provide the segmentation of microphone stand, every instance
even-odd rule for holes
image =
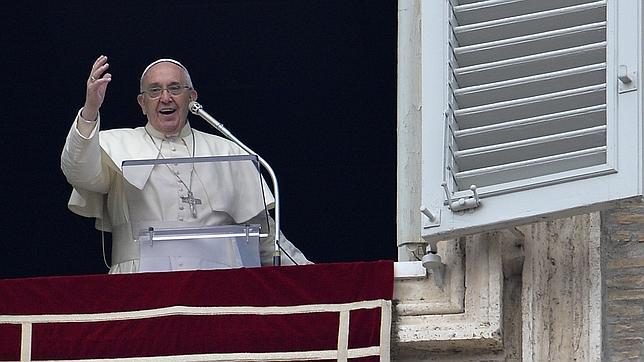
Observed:
[[[189,108],[192,113],[201,117],[202,118],[214,127],[227,138],[235,143],[251,155],[256,155],[261,165],[266,169],[269,174],[273,184],[275,203],[275,235],[274,242],[273,265],[276,266],[281,266],[281,253],[279,244],[280,232],[279,191],[276,175],[268,163],[261,157],[238,139],[213,117],[204,110],[202,105],[192,100],[189,104]]]

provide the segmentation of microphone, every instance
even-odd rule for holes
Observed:
[[[218,121],[203,109],[203,106],[195,101],[190,101],[189,106],[191,113],[198,115],[214,127],[223,135],[228,139],[235,143],[251,155],[257,156],[259,163],[266,169],[270,176],[272,182],[275,201],[274,214],[275,212],[275,235],[274,244],[273,265],[277,266],[281,265],[281,253],[279,243],[280,232],[279,191],[277,179],[273,170],[267,162],[238,139],[229,131],[225,128],[223,124]]]

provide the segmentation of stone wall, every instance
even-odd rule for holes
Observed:
[[[604,360],[611,361],[644,361],[644,204],[632,204],[601,212],[602,236],[602,269],[604,285],[604,326],[603,330],[604,350]]]
[[[601,361],[602,323],[602,302],[600,243],[600,216],[598,212],[520,226],[513,231],[509,230],[478,234],[463,238],[459,244],[465,245],[465,304],[463,313],[440,315],[398,315],[395,319],[394,335],[399,337],[394,341],[398,349],[392,356],[397,361]],[[409,298],[403,298],[405,289],[399,288],[399,302],[409,303]],[[433,299],[430,294],[424,299]],[[482,337],[481,330],[488,334]]]
[[[593,213],[528,225],[521,228],[527,237],[524,244],[525,256],[522,277],[522,361],[600,361],[601,349],[601,317],[603,309],[601,304],[600,245],[600,214]]]
[[[412,327],[416,338],[395,341],[400,349],[393,355],[395,361],[544,361],[548,360],[605,361],[644,361],[644,203],[629,203],[609,210],[520,226],[513,232],[506,230],[470,236],[455,245],[464,246],[463,265],[452,265],[443,244],[438,253],[444,256],[451,274],[464,267],[465,294],[489,294],[492,277],[483,282],[479,278],[490,274],[483,266],[503,265],[501,287],[502,322],[498,328],[503,340],[491,347],[474,338],[477,334],[471,333],[472,344],[465,343],[467,338],[455,338],[466,323],[479,320],[467,316],[478,315],[471,310],[489,311],[492,303],[486,308],[483,303],[474,304],[465,297],[464,313],[439,315],[447,311],[436,309],[437,315],[397,317],[398,335]],[[422,299],[426,303],[440,301],[438,289],[429,289]],[[450,340],[449,334],[433,336],[442,330],[453,333],[454,340]],[[487,245],[490,251],[484,252],[482,245]],[[425,284],[433,284],[433,280],[423,280]],[[397,297],[408,304],[413,301]],[[442,288],[444,293],[452,288]],[[420,288],[427,288],[418,282]]]

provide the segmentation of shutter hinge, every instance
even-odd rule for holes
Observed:
[[[476,185],[471,185],[470,189],[473,195],[465,197],[453,198],[450,196],[450,192],[448,188],[447,183],[443,182],[441,185],[445,191],[446,197],[446,204],[451,211],[455,212],[470,209],[476,208],[480,206],[481,202],[477,193],[477,189]]]

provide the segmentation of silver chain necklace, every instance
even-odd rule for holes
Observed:
[[[192,168],[190,173],[189,186],[184,181],[179,175],[179,172],[174,170],[167,164],[164,164],[167,168],[187,190],[187,196],[180,196],[182,203],[187,203],[189,206],[191,214],[194,219],[198,217],[196,205],[202,205],[201,199],[195,198],[192,189],[192,183],[193,175],[195,171],[195,166],[192,162]],[[158,147],[154,139],[147,129],[144,130],[150,138],[153,144],[158,151],[157,159],[161,158],[166,159],[162,152],[163,143],[166,139],[161,139],[161,145]],[[194,157],[195,153],[195,145],[196,141],[195,139],[194,132],[191,128],[192,139],[193,137],[192,153],[191,157]],[[179,137],[184,145],[188,149],[187,144],[183,138]]]

